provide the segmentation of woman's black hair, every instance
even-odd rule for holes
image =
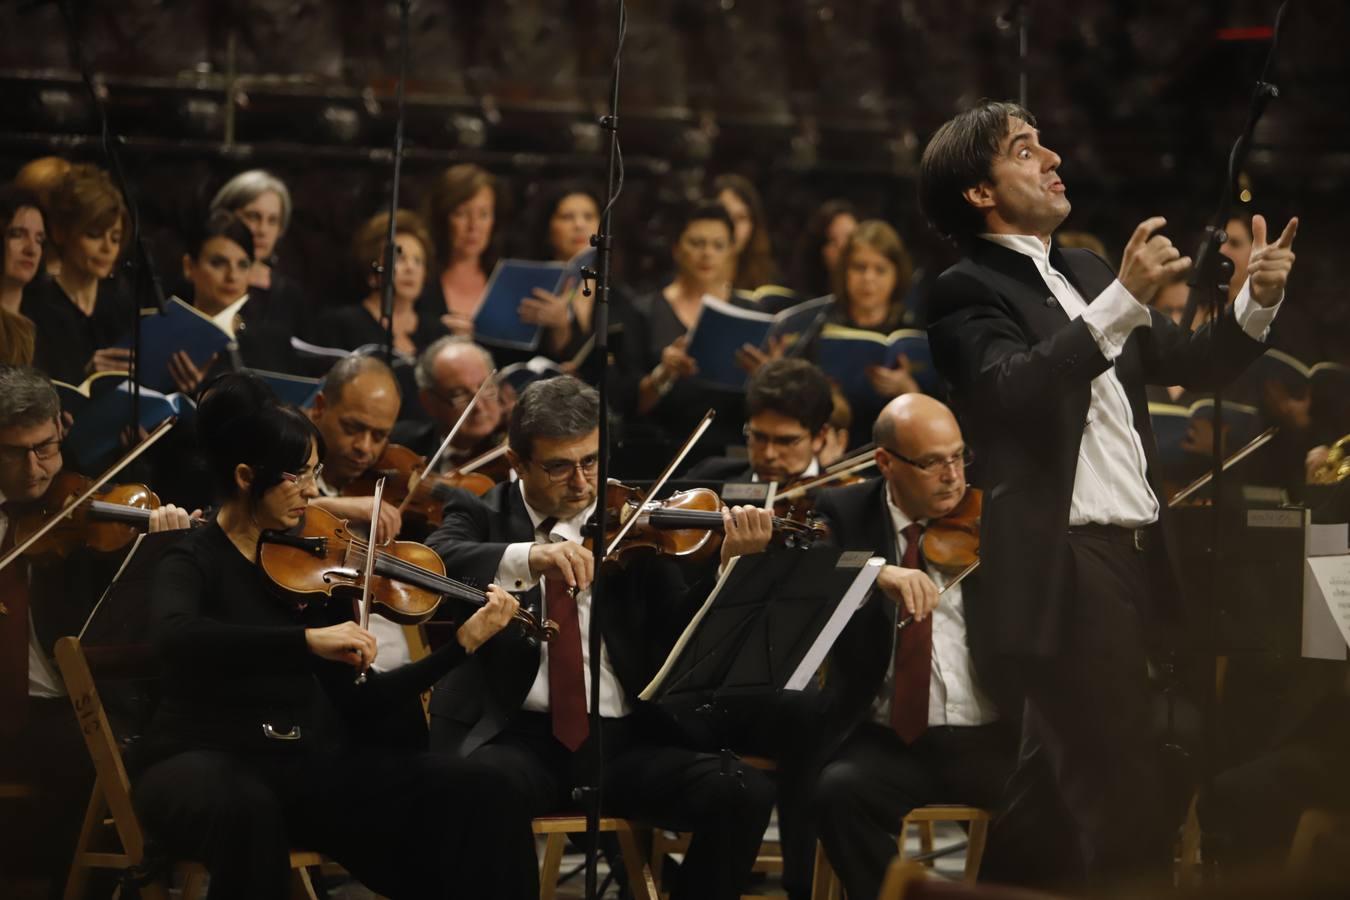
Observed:
[[[734,239],[734,224],[725,207],[718,201],[714,199],[703,198],[690,205],[686,211],[675,234],[673,243],[677,243],[689,227],[696,222],[709,220],[720,222],[726,226],[729,235]]]
[[[197,413],[197,430],[219,497],[226,500],[236,494],[235,469],[240,463],[249,465],[256,473],[248,495],[254,500],[281,481],[283,473],[294,472],[308,465],[312,449],[316,448],[321,460],[326,452],[322,436],[307,416],[295,408],[281,403],[268,385],[255,375],[244,373],[227,373],[209,382],[200,392]]]
[[[0,185],[0,228],[7,228],[19,211],[24,208],[33,208],[42,216],[44,230],[46,226],[47,215],[36,194],[12,184]],[[39,273],[46,260],[46,247],[44,244],[42,257],[39,261]],[[4,262],[5,246],[0,242],[0,267]]]
[[[551,260],[555,252],[550,239],[551,221],[558,207],[565,198],[574,195],[586,196],[593,202],[598,213],[602,208],[601,195],[595,187],[581,180],[567,180],[548,187],[539,192],[531,204],[529,231],[531,235],[531,245],[525,249],[530,259]]]
[[[210,240],[218,237],[227,239],[239,245],[245,252],[250,261],[255,260],[255,253],[253,235],[247,226],[238,216],[224,210],[216,210],[204,221],[190,237],[187,253],[195,260],[199,259],[204,245]]]

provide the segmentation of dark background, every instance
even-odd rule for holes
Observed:
[[[800,225],[821,199],[841,195],[898,226],[922,267],[938,270],[951,256],[917,215],[913,179],[921,146],[938,124],[979,97],[1017,98],[1018,4],[951,0],[630,0],[620,126],[628,177],[616,214],[616,274],[628,286],[645,289],[667,275],[672,217],[718,173],[735,170],[752,178],[765,196],[780,266],[788,270]],[[126,135],[127,169],[159,269],[176,273],[184,234],[225,178],[247,167],[269,167],[289,183],[296,212],[279,261],[325,303],[355,298],[347,247],[355,225],[387,204],[397,64],[397,3],[371,0],[121,0],[73,3],[86,56],[108,93],[114,131]],[[1065,227],[1093,231],[1115,256],[1134,225],[1148,215],[1166,215],[1172,237],[1188,248],[1217,203],[1228,147],[1240,129],[1269,42],[1254,30],[1274,23],[1275,1],[1027,2],[1029,102],[1047,144],[1059,152],[1075,210]],[[428,178],[453,161],[478,161],[502,179],[496,239],[507,253],[532,254],[526,211],[541,186],[564,175],[603,176],[604,146],[596,119],[605,109],[618,6],[605,0],[413,0],[404,206],[419,207]],[[1302,217],[1298,264],[1276,340],[1307,358],[1350,355],[1350,310],[1339,273],[1350,216],[1350,68],[1345,51],[1350,5],[1336,0],[1295,0],[1273,79],[1282,90],[1259,127],[1245,178],[1253,209],[1282,223],[1294,211]],[[70,40],[55,3],[0,2],[0,179],[38,154],[101,159],[89,104],[70,62]]]

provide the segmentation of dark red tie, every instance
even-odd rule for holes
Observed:
[[[921,736],[928,726],[928,713],[932,650],[932,615],[921,621],[914,621],[898,632],[895,645],[893,692],[890,713],[891,723],[905,744],[911,744]],[[906,544],[901,564],[905,569],[920,569],[922,565],[919,549],[923,526],[913,522],[902,531]],[[898,612],[902,618],[908,613],[902,607]]]
[[[546,615],[558,624],[558,634],[548,645],[548,667],[552,734],[567,748],[574,751],[585,741],[589,732],[583,672],[581,638],[576,600],[562,577],[545,578]]]
[[[28,689],[29,587],[27,575],[28,565],[26,559],[19,559],[0,571],[0,733],[14,734],[20,730],[26,721]],[[7,552],[13,545],[11,527],[0,545],[0,552]]]

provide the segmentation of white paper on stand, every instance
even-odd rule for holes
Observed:
[[[1350,554],[1309,558],[1306,563],[1304,596],[1303,657],[1336,660],[1347,660],[1347,647],[1350,643]]]

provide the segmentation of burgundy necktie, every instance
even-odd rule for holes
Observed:
[[[928,726],[928,713],[932,650],[932,615],[921,621],[913,621],[898,633],[895,644],[893,691],[890,713],[891,723],[905,744],[911,744],[921,736]],[[913,522],[902,531],[906,544],[901,566],[908,569],[922,569],[919,549],[923,526]],[[899,615],[903,616],[907,613],[901,607]]]
[[[545,616],[558,624],[558,634],[548,645],[548,670],[552,732],[555,738],[570,750],[575,751],[586,739],[589,733],[582,656],[581,636],[576,598],[562,577],[544,578]],[[549,541],[552,530],[558,520],[549,516],[538,525],[537,530],[544,541]]]

